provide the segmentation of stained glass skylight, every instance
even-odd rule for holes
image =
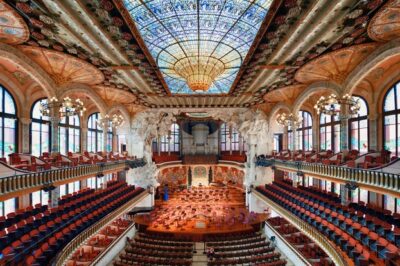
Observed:
[[[129,12],[150,52],[154,58],[171,92],[177,94],[189,94],[196,93],[215,94],[228,93],[264,19],[273,0],[124,0],[125,6]]]

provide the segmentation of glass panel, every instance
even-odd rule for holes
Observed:
[[[209,1],[205,0],[193,1],[163,1],[159,0],[149,1],[123,0],[124,4],[136,25],[144,41],[162,73],[166,82],[172,93],[182,93],[187,94],[195,93],[188,86],[185,80],[181,77],[184,73],[198,73],[192,69],[204,69],[206,73],[210,71],[207,66],[214,67],[211,56],[224,65],[221,72],[206,93],[224,93],[228,92],[245,57],[270,7],[272,0],[239,1]],[[176,71],[176,62],[182,62],[182,71]],[[198,65],[202,66],[198,68],[190,67]]]
[[[41,191],[34,191],[36,192],[32,192],[31,195],[32,200],[31,205],[33,205],[41,203]]]
[[[395,92],[393,87],[388,93],[386,96],[384,103],[384,111],[390,111],[395,110]]]
[[[8,114],[16,114],[16,109],[14,101],[11,95],[6,91],[5,90],[4,108],[4,112]]]
[[[4,215],[7,215],[8,213],[15,212],[16,210],[16,198],[13,198],[9,199],[5,201],[4,202]]]
[[[15,119],[5,118],[4,121],[4,140],[3,138],[4,144],[4,156],[7,157],[10,153],[17,152],[16,147],[16,121]]]
[[[393,155],[396,153],[396,137],[397,139],[396,132],[396,117],[395,115],[391,115],[389,116],[385,116],[384,121],[384,133],[385,145],[385,149],[391,151]]]
[[[340,124],[336,124],[334,127],[335,130],[334,135],[334,142],[335,146],[333,151],[335,152],[333,153],[337,153],[340,152],[340,147],[341,143],[340,138]]]
[[[64,184],[65,185],[61,185],[60,188],[60,192],[59,196],[61,197],[67,194],[66,188],[67,189],[66,185]]]

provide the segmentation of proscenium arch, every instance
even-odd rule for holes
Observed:
[[[379,47],[360,63],[348,76],[343,84],[343,93],[351,94],[358,85],[371,71],[375,69],[375,67],[379,65],[383,62],[395,56],[399,56],[400,52],[400,39],[396,39],[385,44]]]
[[[66,97],[71,94],[76,93],[82,93],[88,96],[93,102],[99,110],[99,112],[103,115],[107,114],[108,109],[106,104],[102,98],[89,86],[85,84],[75,83],[69,83],[60,87],[58,98],[62,99],[62,98]]]
[[[296,114],[300,111],[301,107],[303,104],[307,99],[309,97],[313,94],[320,91],[327,91],[337,95],[341,95],[341,87],[337,84],[333,82],[319,81],[321,82],[315,82],[311,84],[297,96],[292,109],[293,113]]]
[[[28,75],[45,91],[46,95],[50,98],[56,96],[56,84],[49,74],[45,71],[36,63],[27,56],[22,52],[16,48],[12,46],[2,43],[0,43],[0,57],[11,61],[21,68],[24,72]]]

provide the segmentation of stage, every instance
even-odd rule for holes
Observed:
[[[200,187],[189,190],[175,191],[170,193],[168,201],[157,201],[154,211],[149,214],[135,216],[134,220],[139,230],[151,233],[164,234],[170,234],[180,238],[191,238],[196,241],[200,241],[209,236],[220,234],[228,234],[236,232],[243,232],[255,230],[259,230],[267,218],[266,214],[249,213],[245,206],[245,203],[243,191],[235,187]]]

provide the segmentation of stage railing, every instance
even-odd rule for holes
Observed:
[[[347,167],[343,166],[326,165],[318,163],[312,163],[293,161],[286,161],[268,158],[259,158],[256,164],[257,166],[266,167],[272,166],[278,169],[321,178],[333,179],[343,183],[351,182],[355,182],[359,185],[364,185],[370,187],[375,187],[380,189],[378,190],[385,190],[393,194],[399,194],[400,188],[400,175],[396,174],[388,173],[382,171],[365,169]]]
[[[306,222],[302,220],[287,210],[274,202],[257,191],[252,189],[252,194],[256,196],[260,199],[267,203],[273,210],[287,220],[294,226],[315,242],[319,246],[324,250],[326,254],[330,257],[336,266],[346,266],[348,265],[344,258],[343,259],[342,253],[336,246],[332,244],[330,240],[322,234],[318,232],[315,228]]]
[[[30,190],[34,191],[50,185],[59,185],[67,183],[88,177],[94,176],[100,173],[104,174],[108,173],[121,171],[127,168],[135,168],[144,166],[147,163],[142,159],[135,159],[133,160],[127,160],[110,162],[87,165],[81,165],[73,167],[60,168],[56,169],[14,175],[0,178],[0,201],[3,201],[9,198],[14,197],[26,190]]]
[[[122,215],[128,210],[132,208],[147,196],[148,196],[148,191],[145,190],[140,194],[104,217],[96,223],[91,226],[77,236],[67,244],[57,256],[55,262],[55,266],[60,266],[65,265],[66,262],[76,249],[78,248],[86,241],[100,230],[110,223],[118,218]]]

